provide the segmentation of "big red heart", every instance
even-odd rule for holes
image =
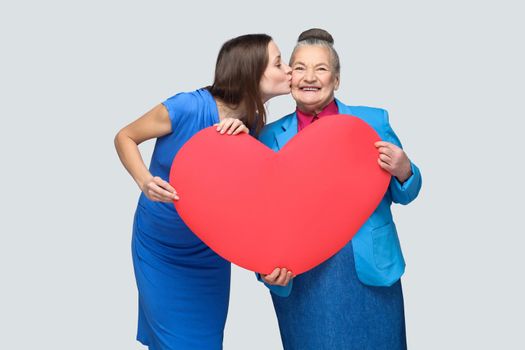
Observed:
[[[337,115],[322,118],[304,129],[290,140],[279,152],[275,152],[247,134],[233,136],[221,135],[212,127],[202,130],[191,138],[179,151],[173,162],[170,174],[170,184],[179,192],[180,200],[175,202],[176,209],[183,220],[196,235],[212,249],[227,260],[252,271],[268,274],[276,267],[286,267],[295,274],[300,274],[316,266],[336,253],[349,241],[376,208],[388,187],[390,175],[379,167],[377,160],[379,152],[373,144],[380,138],[369,125],[356,117]]]

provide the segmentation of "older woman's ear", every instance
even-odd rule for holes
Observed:
[[[338,90],[340,82],[340,78],[338,74],[335,78],[334,89],[334,91]]]

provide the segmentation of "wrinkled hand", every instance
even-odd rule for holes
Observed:
[[[176,191],[170,184],[159,177],[155,176],[150,178],[143,183],[142,190],[148,199],[158,202],[173,202],[173,200],[179,200],[179,198]]]
[[[280,268],[276,268],[271,274],[263,275],[265,274],[260,274],[261,278],[267,283],[271,285],[286,286],[287,286],[290,281],[294,276],[291,271],[287,271],[286,267],[281,269]]]
[[[217,126],[217,131],[221,134],[227,133],[229,135],[236,135],[242,132],[247,133],[249,133],[249,129],[245,126],[241,120],[234,118],[226,118],[222,120],[218,123],[213,126]]]
[[[387,142],[383,141],[379,141],[374,144],[378,149],[379,155],[378,162],[381,168],[389,172],[393,176],[394,176],[402,183],[404,182],[412,175],[411,164],[409,159],[405,152],[399,147],[397,145]]]

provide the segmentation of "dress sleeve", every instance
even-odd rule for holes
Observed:
[[[172,132],[176,130],[179,125],[197,108],[197,102],[192,94],[186,93],[179,93],[163,101],[162,103],[168,111],[169,117],[171,122]]]

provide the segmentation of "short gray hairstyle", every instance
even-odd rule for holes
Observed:
[[[326,31],[322,29],[316,28],[312,28],[301,33],[299,37],[296,45],[293,50],[290,60],[290,66],[293,63],[296,51],[298,48],[306,46],[316,46],[325,47],[329,49],[331,60],[331,64],[337,77],[341,76],[340,75],[340,62],[339,57],[337,51],[333,48],[334,41],[332,36]]]

